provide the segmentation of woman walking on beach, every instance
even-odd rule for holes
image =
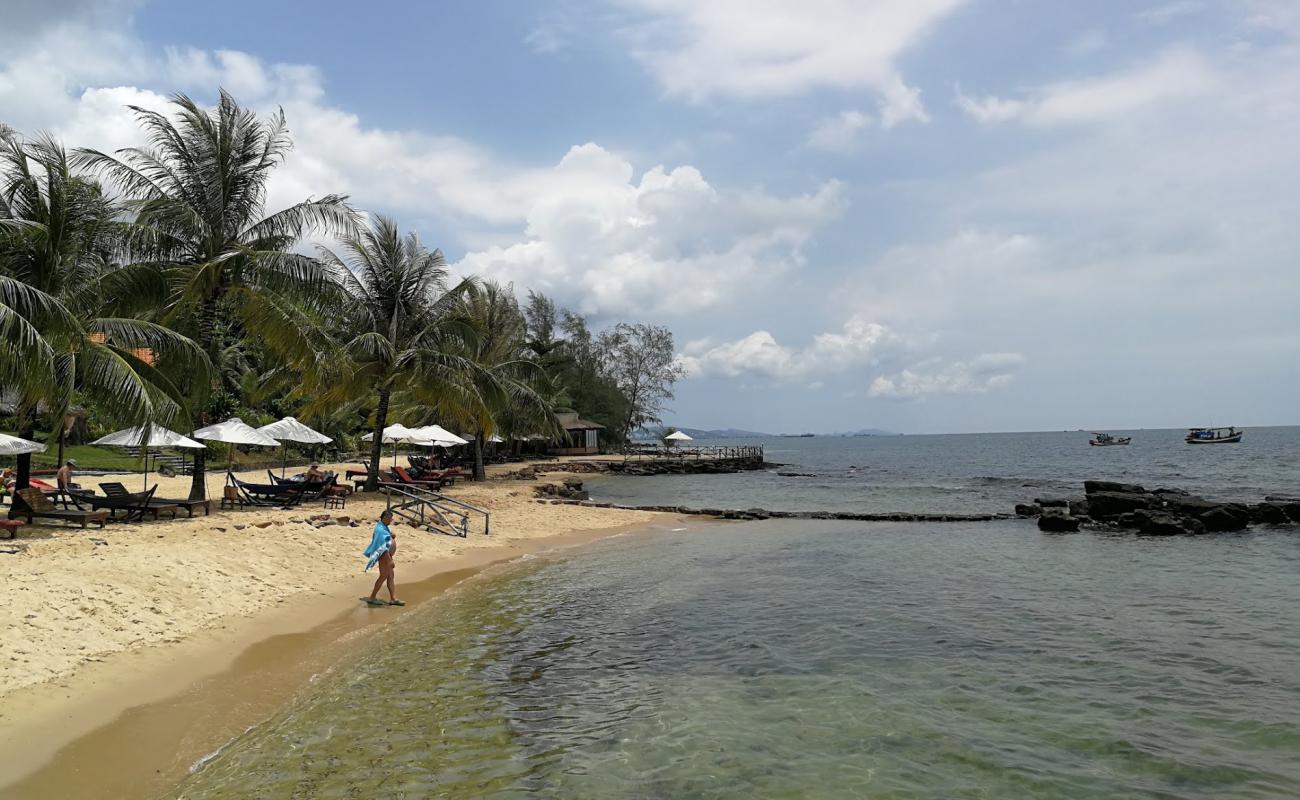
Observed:
[[[396,541],[390,527],[393,517],[392,509],[386,509],[382,513],[373,533],[371,543],[363,554],[369,559],[366,570],[378,564],[379,573],[369,597],[364,599],[369,606],[405,606],[404,602],[395,597],[394,565],[393,559],[397,548]],[[386,603],[376,597],[379,591],[386,582],[390,600]]]

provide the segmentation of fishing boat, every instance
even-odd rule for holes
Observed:
[[[1237,443],[1241,441],[1244,431],[1238,430],[1234,427],[1222,427],[1218,428],[1191,428],[1185,438],[1186,443],[1193,444]]]
[[[1088,442],[1092,446],[1108,446],[1129,445],[1131,442],[1131,437],[1118,437],[1107,433],[1093,432],[1093,438]]]

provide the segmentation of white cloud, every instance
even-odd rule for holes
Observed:
[[[1033,236],[968,227],[938,241],[897,245],[851,274],[835,295],[857,312],[891,325],[931,331],[973,310],[1024,303],[1060,281],[1060,276],[1044,270],[1040,242]]]
[[[631,162],[592,143],[575,147],[554,167],[516,166],[461,138],[368,126],[356,115],[327,102],[319,71],[310,65],[268,64],[244,52],[173,48],[154,54],[126,35],[68,24],[28,43],[22,51],[0,56],[0,107],[23,109],[24,117],[4,120],[25,130],[50,129],[71,144],[109,150],[142,143],[143,136],[127,104],[165,111],[168,98],[150,87],[189,91],[210,102],[214,86],[225,86],[243,103],[264,113],[283,106],[294,138],[294,150],[268,186],[268,206],[274,210],[306,197],[333,192],[348,194],[356,206],[427,219],[432,215],[445,225],[494,231],[475,245],[457,267],[553,294],[558,299],[592,314],[652,310],[688,312],[708,307],[802,263],[801,247],[815,231],[841,213],[841,190],[832,180],[806,195],[782,197],[757,189],[736,192],[712,186],[695,167],[653,168],[635,178]],[[80,49],[94,56],[90,63],[71,56]]]
[[[1024,101],[999,98],[995,96],[973,97],[965,95],[958,86],[956,98],[956,105],[969,116],[982,123],[995,123],[1008,121],[1020,117],[1024,112],[1027,105]]]
[[[1034,92],[1026,99],[1006,99],[990,96],[981,98],[969,97],[958,90],[957,103],[968,115],[983,123],[1008,121],[1016,118],[1032,125],[1047,126],[1100,122],[1141,112],[1163,103],[1202,97],[1214,91],[1220,85],[1220,76],[1207,59],[1195,50],[1171,47],[1150,61],[1134,68],[1099,77],[1049,84]]]
[[[841,191],[835,182],[824,183],[815,193],[783,198],[760,191],[734,192],[715,189],[694,167],[654,167],[637,178],[631,162],[593,143],[572,148],[557,166],[540,176],[529,200],[524,240],[468,253],[456,268],[541,291],[585,312],[601,314],[653,310],[666,313],[684,313],[714,306],[742,291],[754,290],[776,274],[802,263],[801,247],[814,231],[841,213]]]
[[[886,326],[855,316],[846,321],[840,331],[818,334],[807,347],[793,348],[780,344],[769,331],[761,330],[734,341],[715,345],[705,342],[689,344],[678,360],[691,377],[736,377],[751,374],[780,379],[788,379],[816,375],[828,375],[871,364],[886,351],[899,349],[905,343]]]
[[[1093,54],[1107,48],[1110,44],[1110,38],[1104,30],[1092,29],[1083,32],[1071,40],[1065,47],[1065,52],[1071,56],[1080,57]]]
[[[1145,22],[1156,24],[1164,24],[1177,19],[1201,13],[1206,9],[1206,3],[1202,0],[1173,0],[1175,1],[1140,11],[1135,14],[1136,18]]]
[[[983,393],[1006,386],[1013,380],[1013,375],[1026,363],[1022,355],[1014,353],[987,353],[966,362],[943,363],[941,359],[932,359],[894,374],[880,376],[874,379],[868,391],[870,397],[901,399],[912,399],[935,394],[958,394]]]
[[[644,12],[644,16],[623,29],[634,38],[633,51],[669,93],[700,102],[716,95],[749,99],[796,94],[816,88],[871,89],[880,99],[882,124],[887,127],[909,119],[926,119],[917,89],[907,86],[897,71],[896,60],[965,0],[808,0],[797,4],[781,0],[621,0],[622,5]]]
[[[812,391],[826,387],[826,379],[841,379],[870,371],[885,362],[900,362],[917,348],[917,342],[880,323],[855,314],[838,331],[819,334],[806,347],[796,348],[781,344],[769,331],[761,330],[727,343],[693,342],[676,359],[689,378],[713,377],[733,379],[754,376],[782,381],[814,379],[804,385]],[[967,361],[948,361],[938,355],[897,372],[875,376],[866,392],[868,397],[914,398],[930,394],[982,393],[1005,386],[1024,363],[1023,356],[1013,353],[985,353]]]
[[[870,116],[858,110],[845,110],[834,116],[822,119],[809,135],[806,146],[831,153],[846,153],[852,151],[858,142],[860,133],[868,127],[872,121]]]

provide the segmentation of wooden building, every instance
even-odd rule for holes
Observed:
[[[555,455],[591,455],[599,453],[599,431],[605,428],[600,424],[580,419],[577,413],[559,413],[557,418],[565,432],[565,439],[557,444],[552,450]]]

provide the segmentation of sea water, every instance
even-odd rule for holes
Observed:
[[[711,480],[693,474],[634,477],[588,476],[587,486],[598,499],[637,504],[747,509],[841,511],[863,513],[1009,513],[1015,504],[1039,497],[1082,496],[1084,479],[1099,479],[1180,488],[1214,498],[1256,502],[1268,495],[1300,496],[1300,427],[1250,428],[1240,444],[1189,445],[1184,442],[1185,430],[1150,430],[1115,432],[1133,438],[1129,446],[1090,447],[1087,432],[1053,432],[918,436],[779,438],[744,443],[763,444],[767,459],[783,466]],[[736,443],[719,441],[700,444],[717,445]]]
[[[608,540],[578,552],[531,560],[467,584],[387,630],[357,667],[324,679],[298,702],[228,746],[172,795],[193,798],[497,797],[612,798],[1291,798],[1300,796],[1300,534],[1276,531],[1191,538],[1040,534],[1030,523],[916,525],[773,521],[704,525]]]

